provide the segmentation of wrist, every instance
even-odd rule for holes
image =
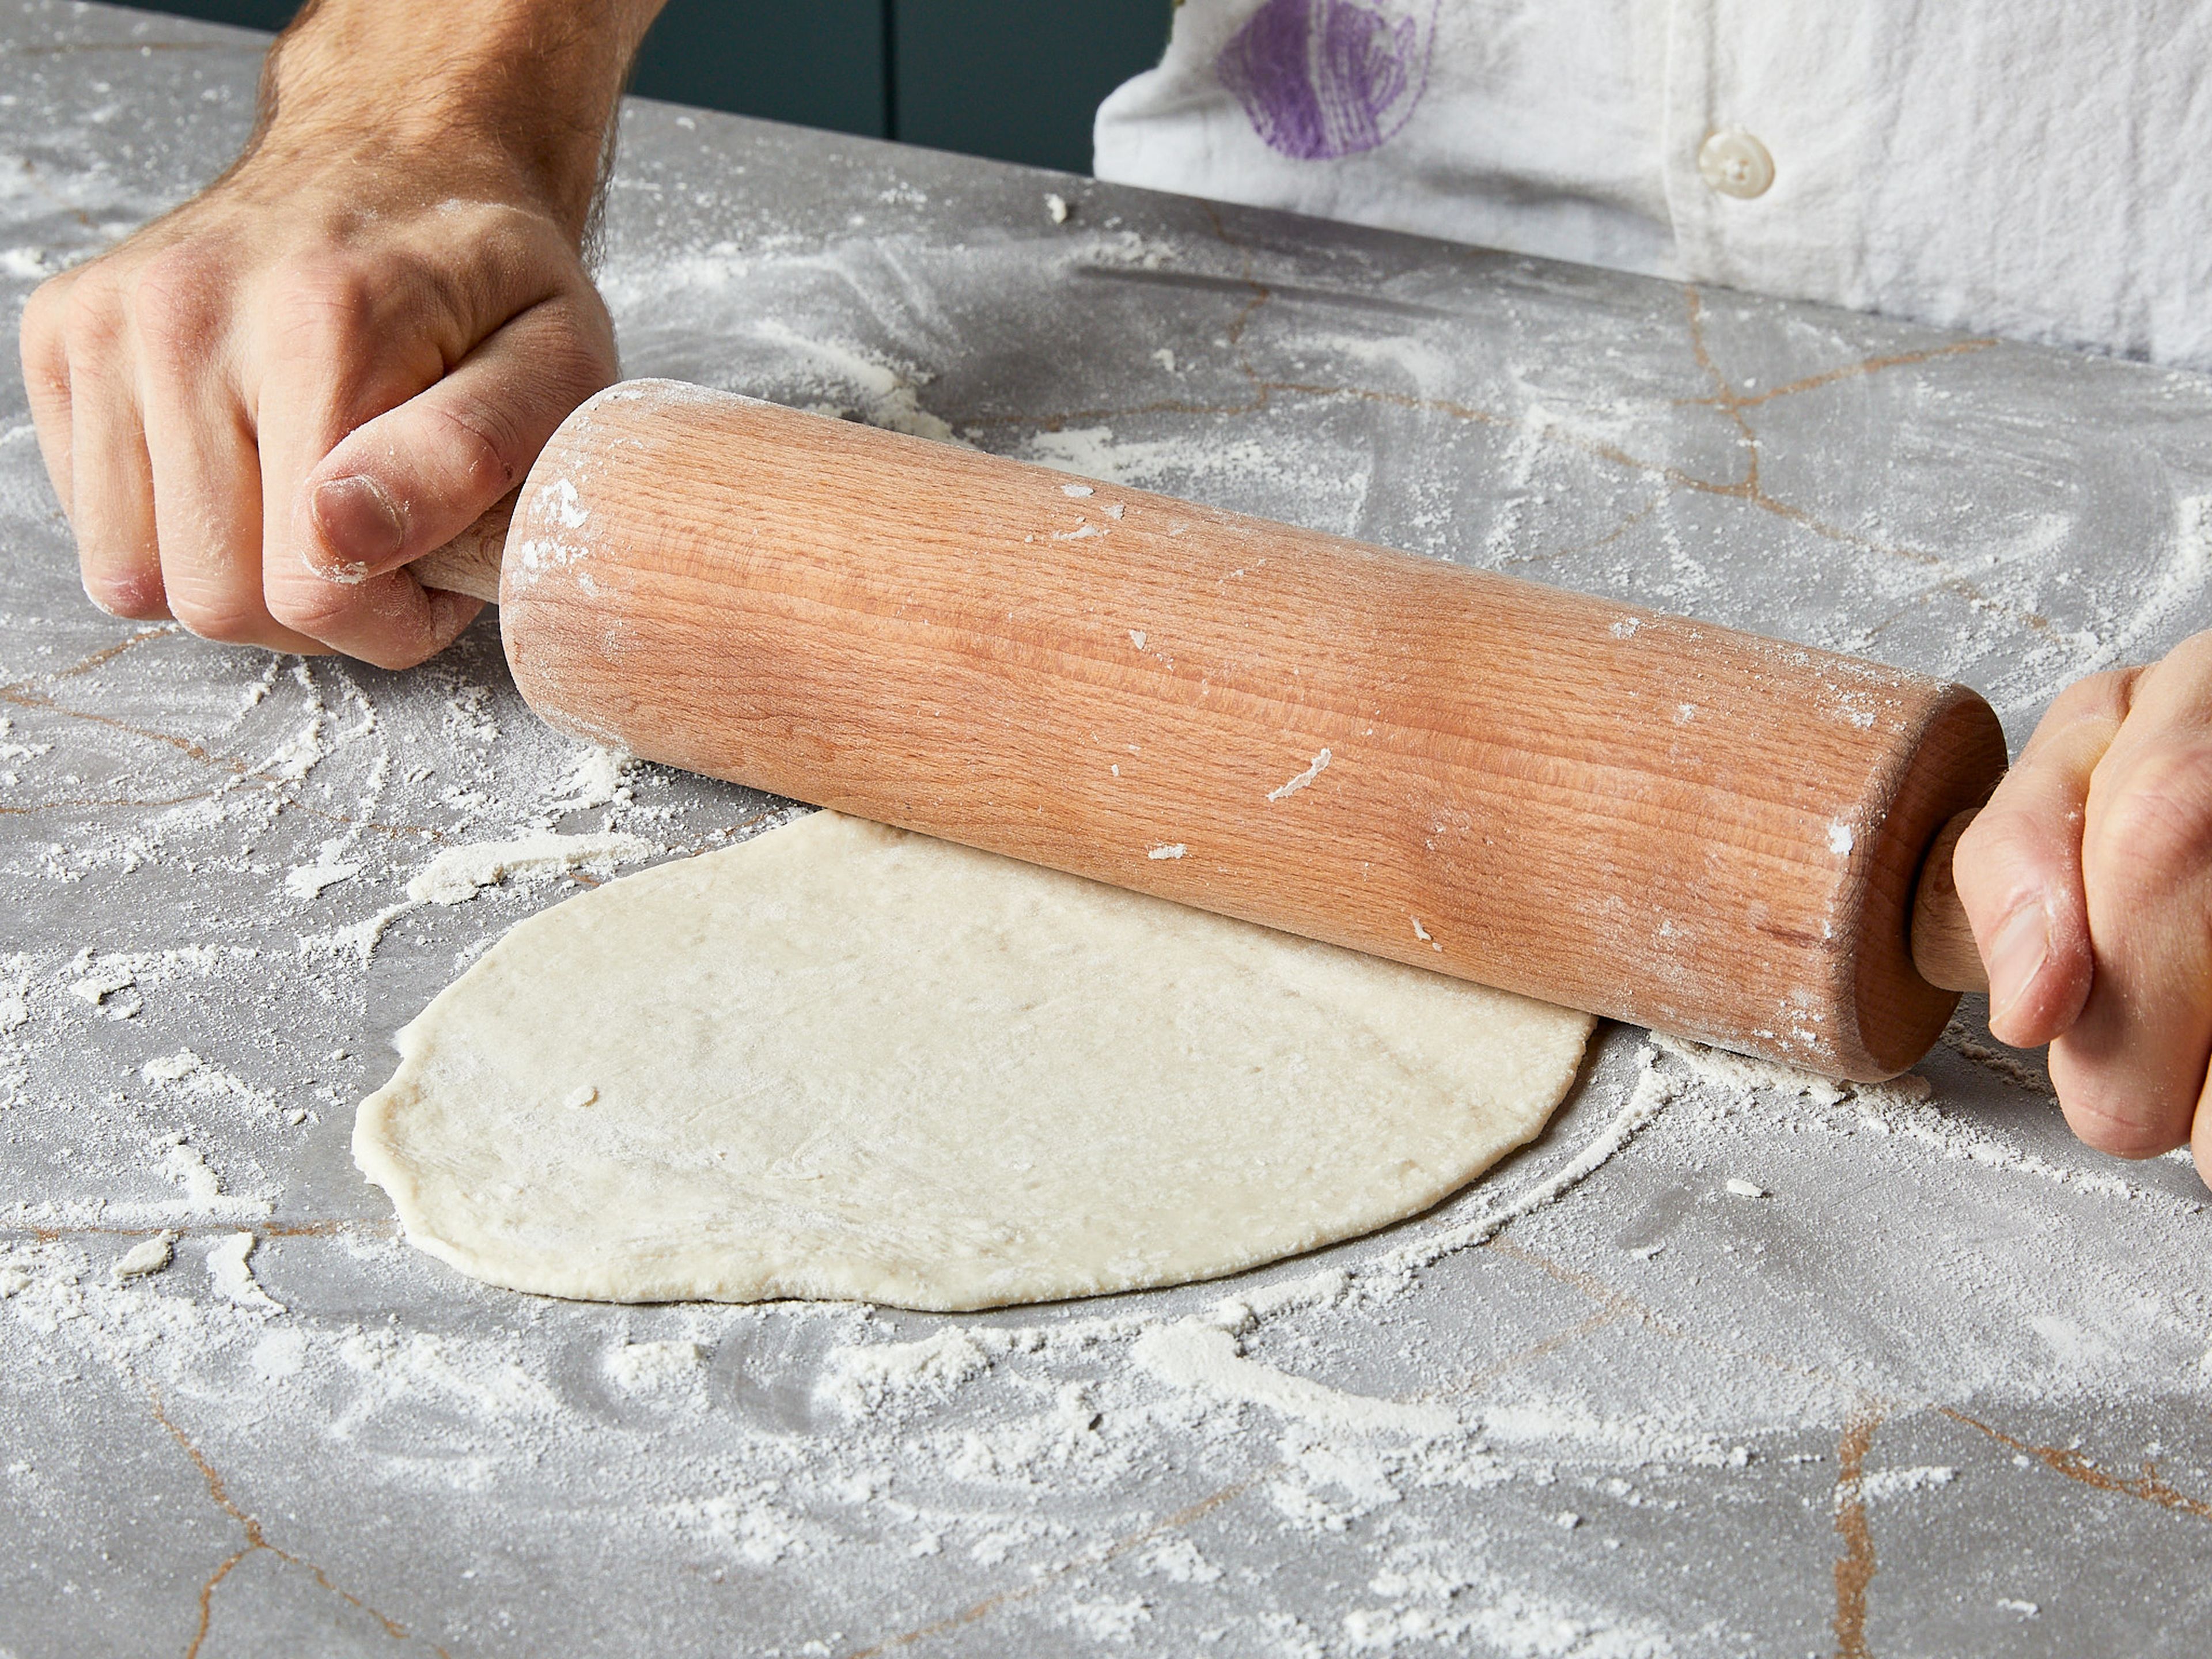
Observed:
[[[320,0],[278,40],[263,69],[260,124],[243,160],[290,173],[297,164],[372,164],[427,202],[461,194],[522,203],[544,211],[577,239],[584,232],[629,64],[662,0],[489,0],[460,11],[446,0]]]

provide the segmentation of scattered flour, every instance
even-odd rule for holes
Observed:
[[[158,1160],[161,1173],[183,1190],[182,1198],[147,1201],[110,1200],[84,1213],[86,1220],[95,1216],[112,1224],[157,1224],[198,1220],[252,1222],[270,1216],[274,1206],[267,1197],[229,1193],[200,1152],[180,1131],[158,1138],[151,1149]],[[50,1204],[44,1207],[59,1222],[70,1208]]]
[[[609,1352],[605,1367],[611,1380],[627,1393],[638,1394],[689,1385],[698,1379],[705,1357],[698,1343],[682,1340],[655,1340],[624,1343]]]
[[[275,1096],[268,1091],[256,1089],[230,1072],[210,1064],[190,1048],[146,1061],[138,1073],[157,1095],[193,1101],[222,1101],[260,1114],[273,1114],[276,1109]]]
[[[568,836],[540,830],[505,841],[445,849],[408,882],[406,891],[411,901],[449,906],[468,902],[484,888],[513,878],[542,879],[577,868],[610,872],[615,866],[653,855],[659,849],[639,836],[617,831]]]
[[[29,1018],[29,979],[22,966],[24,958],[17,957],[0,965],[0,1035],[17,1030],[27,1024]]]
[[[1139,1626],[1152,1621],[1149,1606],[1141,1600],[1119,1601],[1071,1601],[1061,1622],[1091,1642],[1120,1644],[1130,1644]]]
[[[750,1483],[735,1491],[673,1507],[672,1516],[679,1526],[697,1531],[722,1544],[738,1559],[755,1568],[770,1566],[789,1556],[807,1553],[807,1544],[792,1516],[775,1501],[782,1490],[782,1481],[770,1479]]]
[[[110,997],[137,987],[137,967],[129,958],[111,956],[88,962],[83,970],[67,988],[70,994],[95,1007],[104,1005]]]
[[[2047,1074],[2028,1062],[2021,1053],[1980,1041],[1960,1022],[1954,1019],[1943,1032],[1942,1041],[1966,1059],[2011,1083],[2055,1100]],[[2185,1149],[2177,1149],[2186,1158]]]
[[[228,1235],[208,1249],[205,1259],[210,1277],[216,1292],[234,1305],[253,1311],[282,1314],[285,1307],[267,1295],[253,1277],[249,1261],[258,1242],[252,1232],[240,1231]]]
[[[557,783],[545,805],[556,814],[610,805],[628,805],[633,798],[630,778],[635,766],[635,759],[621,750],[595,745],[582,752]]]
[[[1206,1316],[1206,1322],[1239,1336],[1283,1314],[1306,1309],[1334,1307],[1343,1301],[1354,1288],[1352,1276],[1341,1268],[1329,1270],[1263,1285],[1218,1301]]]
[[[179,1234],[172,1230],[143,1241],[134,1246],[115,1262],[111,1269],[111,1277],[118,1281],[143,1278],[161,1273],[171,1265]]]
[[[1370,1592],[1397,1602],[1394,1607],[1355,1609],[1342,1617],[1345,1646],[1353,1654],[1401,1651],[1415,1644],[1431,1651],[1442,1647],[1501,1656],[1501,1659],[1672,1659],[1678,1650],[1664,1632],[1642,1619],[1595,1616],[1585,1608],[1574,1609],[1510,1583],[1492,1572],[1461,1577],[1417,1568],[1412,1571],[1385,1570],[1370,1583]]]
[[[1347,1393],[1306,1378],[1292,1376],[1244,1358],[1237,1337],[1209,1322],[1188,1321],[1152,1327],[1139,1334],[1129,1349],[1132,1362],[1163,1382],[1215,1405],[1258,1405],[1287,1419],[1322,1429],[1360,1435],[1382,1435],[1421,1439],[1462,1434],[1466,1428],[1455,1411],[1441,1406],[1382,1400]]]
[[[914,1342],[843,1347],[832,1352],[825,1363],[822,1391],[852,1415],[866,1415],[898,1397],[919,1391],[942,1394],[985,1372],[991,1359],[976,1339],[960,1327],[950,1325],[933,1335]]]
[[[1834,1105],[1846,1098],[1850,1085],[1838,1084],[1816,1073],[1771,1060],[1753,1058],[1653,1031],[1650,1039],[1663,1053],[1684,1063],[1695,1078],[1741,1093],[1766,1089],[1787,1097],[1802,1097],[1820,1105]]]
[[[1947,1158],[2030,1174],[2078,1191],[2126,1199],[2148,1196],[2146,1190],[2117,1176],[2053,1164],[1935,1105],[1927,1079],[1910,1073],[1878,1085],[1839,1084],[1798,1068],[1732,1054],[1653,1031],[1651,1039],[1663,1052],[1688,1066],[1695,1079],[1741,1097],[1762,1091],[1828,1107],[1850,1099],[1858,1108],[1861,1125],[1875,1134],[1899,1137],[1938,1150]]]
[[[164,1159],[168,1174],[185,1188],[188,1201],[199,1211],[212,1213],[223,1195],[220,1181],[197,1149],[185,1142],[180,1135],[172,1138]]]
[[[361,874],[362,864],[343,860],[339,855],[350,842],[350,838],[334,838],[323,842],[314,863],[295,866],[287,872],[284,884],[288,894],[302,903],[315,900],[327,888],[352,879]]]
[[[301,936],[296,947],[301,957],[324,956],[334,958],[349,955],[360,963],[368,962],[392,923],[402,915],[419,907],[420,901],[408,899],[384,907],[363,920],[324,933]]]
[[[276,782],[299,782],[334,750],[325,733],[327,717],[319,707],[300,732],[250,770],[248,775],[262,777]]]
[[[1958,1471],[1951,1466],[1923,1466],[1879,1470],[1863,1474],[1856,1484],[1856,1497],[1868,1503],[1884,1502],[1900,1497],[1950,1486],[1958,1478]]]
[[[445,1402],[483,1424],[558,1425],[564,1410],[560,1395],[518,1357],[512,1345],[429,1332],[402,1333],[374,1328],[345,1334],[334,1346],[343,1370],[361,1385],[348,1407],[331,1421],[331,1431],[340,1438],[351,1438],[367,1424],[429,1399]]]
[[[935,377],[909,367],[898,367],[853,346],[805,337],[779,320],[771,318],[754,325],[759,336],[801,356],[834,388],[857,393],[861,401],[856,412],[870,425],[964,448],[975,447],[958,436],[945,420],[921,406],[918,391]]]

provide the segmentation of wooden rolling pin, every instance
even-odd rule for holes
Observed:
[[[2007,761],[1998,720],[1973,691],[1898,670],[693,386],[643,380],[611,387],[571,416],[528,474],[501,547],[496,523],[416,566],[428,582],[499,599],[506,655],[530,705],[559,729],[647,757],[1478,981],[1860,1081],[1895,1074],[1927,1050],[1979,969],[1937,837],[1988,796]]]

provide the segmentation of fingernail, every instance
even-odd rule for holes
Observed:
[[[405,526],[399,507],[379,483],[365,476],[349,476],[324,482],[313,493],[313,513],[323,540],[339,563],[373,567],[392,559],[401,550]]]
[[[2040,901],[2023,904],[2004,922],[1992,945],[1988,964],[1992,1019],[2001,1019],[2027,994],[2049,957],[2051,945],[2049,916]]]

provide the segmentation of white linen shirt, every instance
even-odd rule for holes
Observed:
[[[1096,173],[1113,181],[1275,207],[1519,252],[1875,311],[1934,324],[2212,369],[2212,0],[1867,0],[1812,6],[1778,0],[1183,0],[1163,64],[1111,94],[1096,120]]]

